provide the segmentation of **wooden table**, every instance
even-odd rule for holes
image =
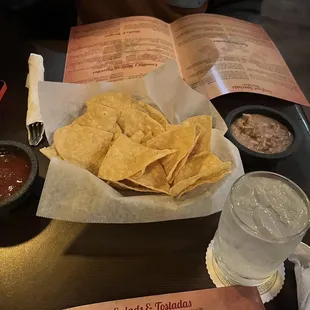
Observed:
[[[0,309],[57,309],[85,304],[125,298],[214,287],[205,268],[205,251],[217,228],[219,213],[203,218],[158,223],[127,225],[95,224],[82,224],[37,218],[35,214],[48,163],[47,159],[38,152],[39,147],[34,149],[40,164],[40,177],[37,182],[35,195],[22,206],[4,218],[0,218]],[[28,42],[18,41],[13,36],[7,36],[6,47],[0,52],[2,60],[0,78],[7,81],[8,91],[0,105],[0,139],[9,139],[27,143],[25,120],[27,100],[27,91],[24,86],[27,72],[27,61],[30,51],[37,51]],[[310,195],[309,169],[302,164],[310,153],[309,132],[302,128],[305,139],[301,151],[289,162],[280,163],[276,170],[297,182]],[[249,101],[253,103],[272,104],[297,119],[304,116],[301,109],[296,110],[293,105],[264,97],[244,95],[215,100],[215,104],[223,116],[229,110]],[[266,305],[266,309],[297,310],[296,288],[293,265],[286,262],[286,279],[284,287],[278,296],[271,302]],[[63,66],[60,60],[45,55],[48,80],[54,79],[51,72],[55,72],[55,66]],[[310,234],[304,240],[310,245]]]

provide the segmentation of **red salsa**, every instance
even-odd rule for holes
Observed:
[[[30,164],[23,156],[16,154],[12,154],[5,152],[0,152],[0,201],[6,199],[12,195],[21,188],[28,178],[30,174],[31,169]]]

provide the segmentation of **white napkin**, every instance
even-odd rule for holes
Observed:
[[[299,310],[310,310],[310,247],[305,244],[301,242],[296,248],[292,254],[290,255],[288,259],[295,264],[295,275],[297,286],[297,290],[298,304]]]
[[[26,85],[28,89],[28,107],[26,119],[26,125],[28,133],[28,140],[30,144],[30,134],[29,125],[36,123],[43,123],[40,111],[39,103],[38,88],[38,81],[44,81],[44,72],[43,57],[37,54],[31,53],[28,60],[29,72],[27,76]],[[40,138],[37,144],[43,139],[44,130],[41,131]]]

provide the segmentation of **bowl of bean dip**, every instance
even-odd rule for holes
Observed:
[[[262,159],[282,159],[292,154],[297,148],[300,143],[300,137],[298,134],[298,130],[294,122],[285,115],[273,109],[262,106],[252,105],[254,106],[244,106],[230,112],[225,119],[228,127],[227,137],[239,148],[241,155],[249,157],[254,157]]]
[[[38,164],[37,159],[32,150],[24,144],[12,141],[0,141],[0,214],[6,213],[24,201],[26,197],[30,194],[33,184],[38,172]]]

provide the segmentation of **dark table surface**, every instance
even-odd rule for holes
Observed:
[[[48,160],[40,154],[37,146],[34,150],[39,160],[40,170],[35,193],[27,202],[7,216],[0,219],[0,309],[57,309],[91,303],[126,298],[214,287],[205,268],[205,251],[217,228],[219,213],[203,218],[146,224],[117,225],[99,224],[82,224],[37,218],[35,214],[48,164]],[[42,42],[35,45],[8,35],[6,42],[7,48],[1,51],[1,77],[8,83],[8,91],[0,105],[0,139],[10,139],[27,143],[25,120],[27,100],[27,91],[24,86],[27,72],[27,59],[31,51],[43,53],[45,57],[46,80],[61,80],[64,58],[63,54],[58,53],[58,46],[65,46],[66,42],[53,43],[53,52]],[[303,110],[299,107],[270,98],[245,94],[217,98],[214,103],[224,117],[230,109],[245,104],[261,104],[270,105],[286,113],[299,122],[303,143],[298,152],[272,169],[292,179],[310,195],[310,169],[307,162],[310,155],[310,138]],[[286,278],[284,287],[276,298],[265,305],[266,309],[297,309],[296,285],[292,263],[286,262]],[[305,238],[305,242],[310,244],[309,232]]]

